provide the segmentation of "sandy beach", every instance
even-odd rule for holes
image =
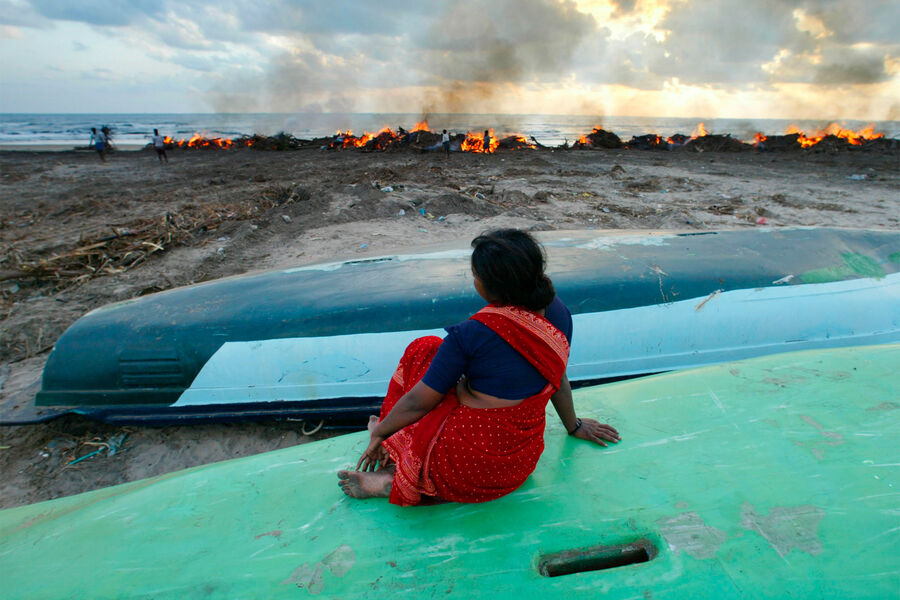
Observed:
[[[900,149],[881,152],[717,152],[594,150],[501,151],[493,155],[392,152],[320,151],[267,152],[244,149],[171,151],[168,165],[161,165],[153,151],[117,151],[104,162],[89,151],[0,150],[0,403],[12,405],[31,402],[48,354],[63,331],[85,313],[105,304],[189,284],[252,271],[281,268],[340,258],[375,256],[403,249],[470,239],[485,229],[508,225],[537,231],[574,229],[703,230],[758,227],[827,226],[897,230],[900,225]],[[263,452],[343,433],[329,429],[306,437],[296,421],[159,427],[120,427],[69,416],[36,425],[0,426],[0,509],[60,497],[202,464]],[[170,245],[153,250],[125,267],[42,280],[22,274],[20,265],[71,253],[93,240],[163,221],[167,216],[200,223],[202,214],[216,216]],[[122,441],[115,454],[105,452],[74,462],[113,440]]]

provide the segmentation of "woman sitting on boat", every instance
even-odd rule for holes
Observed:
[[[472,267],[475,289],[488,304],[468,320],[448,328],[445,340],[432,335],[414,340],[407,348],[393,376],[379,417],[370,417],[370,442],[354,471],[339,471],[340,485],[345,493],[353,498],[389,497],[391,503],[407,506],[437,501],[482,502],[502,497],[520,487],[535,468],[544,447],[545,409],[549,399],[570,435],[602,445],[620,440],[614,427],[575,415],[566,368],[572,331],[572,319],[569,310],[556,295],[551,281],[544,273],[545,258],[541,246],[526,232],[507,228],[487,233],[473,240]]]

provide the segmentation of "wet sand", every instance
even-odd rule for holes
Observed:
[[[317,261],[372,256],[408,248],[469,239],[486,229],[507,225],[535,230],[576,229],[704,230],[766,226],[830,226],[897,230],[900,225],[900,153],[842,152],[730,153],[666,151],[502,151],[494,155],[393,153],[325,152],[313,149],[279,153],[244,150],[170,151],[170,164],[160,165],[153,151],[114,152],[104,164],[90,151],[0,151],[0,403],[29,402],[52,344],[81,315],[104,304],[188,284],[251,271],[301,265]],[[342,433],[326,430],[307,438],[296,421],[140,428],[103,425],[73,416],[31,426],[0,426],[0,509],[45,500],[203,464],[266,451]],[[174,214],[195,214],[209,208],[227,216],[212,229],[193,231],[188,242],[155,253],[130,270],[69,281],[50,282],[9,276],[20,260],[31,261],[72,252],[82,241]],[[78,462],[73,461],[120,439],[116,454],[104,451]],[[249,215],[239,215],[237,209],[253,202],[263,208]]]

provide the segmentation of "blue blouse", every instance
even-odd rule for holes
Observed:
[[[481,322],[470,319],[446,328],[447,334],[422,381],[437,392],[447,393],[463,375],[467,375],[472,389],[495,397],[513,400],[519,400],[535,395],[543,389],[548,382],[532,365],[497,334]],[[571,343],[573,328],[571,314],[560,298],[556,297],[545,310],[545,318],[560,330]]]

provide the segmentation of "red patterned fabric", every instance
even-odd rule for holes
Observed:
[[[550,397],[558,388],[566,367],[569,347],[564,335],[543,317],[520,308],[489,305],[472,317],[487,325],[527,359],[550,382],[541,392],[513,406],[489,409],[470,408],[459,403],[455,390],[451,390],[439,405],[419,420],[395,433],[383,443],[396,465],[390,502],[404,506],[416,505],[435,499],[457,502],[483,502],[501,497],[517,489],[533,471],[544,448],[543,438],[546,405]],[[433,336],[417,339],[409,345],[391,381],[380,415],[382,420],[400,398],[423,377],[442,340]]]

